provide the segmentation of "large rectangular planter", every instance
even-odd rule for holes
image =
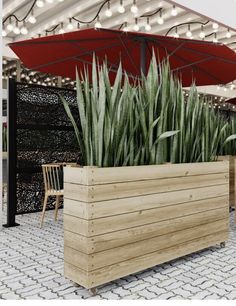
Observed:
[[[229,204],[230,208],[235,208],[236,206],[236,156],[227,155],[225,156],[219,156],[218,160],[225,161],[223,160],[229,161]]]
[[[178,164],[108,168],[84,167],[66,167],[64,171],[64,259],[65,263],[64,268],[65,276],[77,283],[87,288],[92,288],[110,281],[174,259],[211,246],[226,241],[228,237],[229,213],[229,161],[224,161],[206,163]]]

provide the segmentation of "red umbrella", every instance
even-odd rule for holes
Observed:
[[[236,105],[236,97],[234,98],[232,98],[225,101],[226,102],[231,104]]]
[[[106,29],[87,29],[64,34],[44,37],[12,43],[10,45],[11,48],[28,68],[46,73],[75,79],[75,67],[77,66],[80,71],[86,65],[91,68],[93,53],[95,53],[100,63],[106,58],[110,69],[110,77],[113,78],[121,59],[124,70],[130,75],[128,76],[140,77],[140,71],[146,72],[153,50],[160,62],[168,57],[170,62],[171,70],[182,79],[183,86],[190,86],[194,79],[197,85],[211,85],[228,83],[236,79],[236,54],[225,45],[209,43],[211,42],[186,39],[178,39],[171,37],[149,34]]]

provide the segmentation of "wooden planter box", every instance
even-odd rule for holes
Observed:
[[[92,288],[116,279],[177,258],[222,242],[226,241],[228,237],[229,209],[229,161],[220,161],[218,162],[183,164],[109,168],[83,167],[66,167],[64,173],[64,190],[65,194],[64,207],[64,256],[65,264],[64,268],[65,276],[77,283],[87,288]]]
[[[236,206],[236,156],[232,156],[228,155],[226,156],[219,156],[218,160],[224,161],[229,161],[229,205],[231,208],[235,208]]]

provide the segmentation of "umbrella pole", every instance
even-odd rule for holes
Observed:
[[[141,71],[145,76],[146,74],[146,43],[145,39],[143,39],[141,40],[140,49],[140,65]]]

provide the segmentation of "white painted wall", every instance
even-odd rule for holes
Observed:
[[[231,28],[232,30],[236,30],[236,0],[226,0],[222,1],[218,0],[177,0],[171,1],[173,0],[166,0],[169,2],[174,3],[179,6],[183,6],[182,7],[193,11],[200,15],[206,17],[211,20],[215,21],[224,26]]]

